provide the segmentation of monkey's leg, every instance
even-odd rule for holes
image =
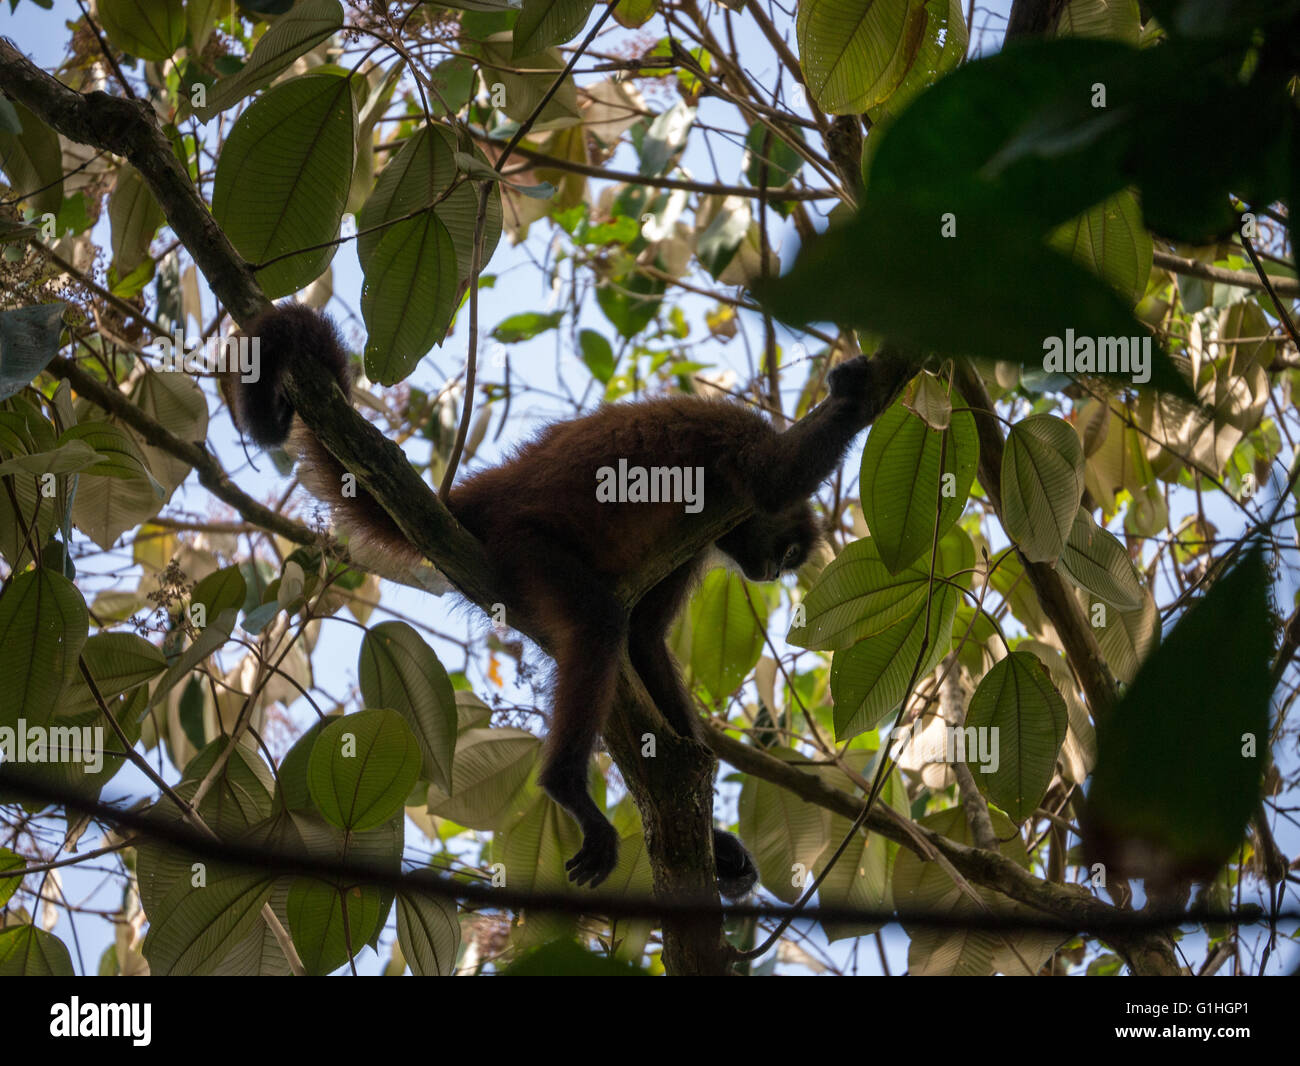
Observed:
[[[699,739],[699,719],[665,643],[667,632],[688,593],[698,564],[696,560],[680,568],[644,596],[634,607],[631,615],[628,640],[629,656],[647,691],[663,716],[678,734]],[[737,837],[715,827],[712,834],[719,891],[728,898],[741,898],[752,889],[759,874],[753,859]]]
[[[645,594],[631,612],[628,639],[629,657],[652,700],[669,725],[681,736],[698,737],[698,718],[694,707],[681,681],[679,672],[665,644],[667,632],[680,609],[692,582],[698,562],[693,561],[682,566]]]
[[[596,741],[613,702],[618,666],[627,629],[626,614],[600,577],[566,549],[541,536],[524,537],[511,544],[511,557],[521,561],[516,576],[526,599],[553,645],[557,669],[550,730],[546,740],[539,782],[548,795],[574,817],[583,832],[583,847],[565,864],[571,880],[594,888],[606,879],[617,863],[618,835],[588,792],[588,769]]]

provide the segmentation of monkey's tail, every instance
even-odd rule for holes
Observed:
[[[348,355],[332,319],[302,305],[290,303],[264,311],[244,333],[257,344],[257,381],[247,382],[235,376],[227,393],[235,423],[263,448],[286,444],[298,459],[300,481],[312,495],[328,504],[336,524],[349,535],[349,549],[354,558],[382,570],[393,566],[412,570],[424,559],[378,502],[358,484],[296,415],[284,388],[284,377],[291,367],[307,366],[330,375],[349,396],[353,378]]]

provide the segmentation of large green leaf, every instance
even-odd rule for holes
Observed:
[[[361,310],[369,331],[364,356],[366,375],[381,385],[392,385],[404,379],[432,346],[444,338],[454,310],[459,283],[455,250],[450,234],[435,212],[431,211],[388,227],[370,259],[362,292]]]
[[[830,813],[825,809],[806,802],[785,789],[753,776],[747,776],[742,788],[739,804],[739,834],[757,862],[762,885],[785,902],[794,902],[804,891],[806,876],[831,842],[829,830]],[[805,760],[791,750],[776,749],[768,753],[796,765]]]
[[[965,727],[990,731],[987,749],[997,754],[994,767],[976,762],[966,741],[966,758],[981,791],[1019,824],[1033,814],[1053,777],[1057,756],[1067,733],[1068,717],[1064,700],[1055,688],[1044,665],[1031,653],[1013,652],[995,665],[983,678],[970,701]]]
[[[1060,569],[1073,583],[1123,611],[1140,608],[1144,593],[1133,564],[1123,546],[1112,534],[1097,525],[1087,510],[1080,507],[1059,561]]]
[[[428,812],[473,829],[494,829],[517,818],[526,806],[529,790],[525,787],[538,760],[540,741],[532,733],[512,728],[472,728],[458,737],[453,774],[457,791],[449,797],[434,788],[429,789]]]
[[[164,220],[163,212],[138,171],[124,162],[118,171],[115,185],[109,201],[109,215],[112,229],[111,240],[114,267],[121,278],[128,275],[147,258],[150,245],[157,230]]]
[[[774,315],[792,324],[827,320],[887,335],[902,343],[960,358],[979,356],[1042,368],[1046,341],[1065,336],[1069,328],[1079,337],[1136,338],[1149,333],[1132,314],[1131,307],[1097,276],[1044,244],[1035,222],[1008,215],[1006,208],[922,210],[916,190],[897,195],[871,195],[851,221],[804,245],[792,270],[780,279],[753,287]],[[1149,382],[1152,387],[1188,396],[1190,390],[1165,352],[1153,343]],[[908,247],[908,269],[902,270],[891,248]],[[925,308],[944,307],[943,315]]]
[[[890,574],[873,539],[864,538],[848,545],[823,571],[800,605],[803,613],[802,623],[796,618],[787,637],[788,642],[805,648],[839,651],[882,631],[910,614],[925,598],[930,582],[929,567],[911,564],[896,575]]]
[[[75,973],[67,948],[57,937],[33,925],[18,925],[0,931],[0,977],[33,976],[74,977]]]
[[[268,873],[230,870],[207,862],[204,885],[196,886],[186,877],[179,878],[149,914],[150,926],[142,948],[153,976],[210,974],[232,949],[248,935],[261,917],[261,908],[270,898],[275,878]]]
[[[516,59],[538,53],[549,47],[567,42],[583,29],[596,0],[524,0],[513,29],[513,55]]]
[[[1049,238],[1050,245],[1064,252],[1111,284],[1118,293],[1133,305],[1145,292],[1153,257],[1153,242],[1143,226],[1140,208],[1132,192],[1123,190],[1078,217],[1061,225]]]
[[[875,727],[885,716],[898,708],[921,655],[922,641],[926,634],[927,606],[924,599],[910,614],[878,633],[834,654],[830,682],[834,703],[835,739],[844,741]],[[929,674],[950,649],[954,616],[961,597],[959,591],[950,584],[938,585],[929,612],[929,642],[915,676],[919,680]]]
[[[300,877],[292,884],[287,901],[287,913],[291,934],[305,968],[310,975],[326,975],[348,960],[349,952],[354,957],[365,945],[366,937],[379,918],[383,900],[378,889],[365,885],[341,891],[336,885]]]
[[[452,789],[452,770],[458,724],[454,690],[445,670],[433,650],[411,626],[401,621],[390,621],[371,627],[362,643],[358,668],[362,697],[366,707],[390,709],[399,713],[414,733],[422,753],[421,777],[448,792]]]
[[[458,174],[456,137],[445,125],[422,126],[414,132],[381,173],[358,217],[357,253],[364,271],[369,271],[371,261],[387,230],[379,226],[436,203],[435,212],[451,234],[462,290],[467,281],[472,265],[478,194],[475,184],[465,181],[451,188]],[[490,261],[503,229],[500,185],[492,186],[484,225],[482,263]],[[487,160],[475,145],[474,158],[482,164]]]
[[[767,605],[761,593],[750,590],[743,578],[730,570],[719,568],[708,573],[689,605],[692,637],[690,660],[691,675],[702,684],[714,704],[722,704],[738,689],[757,663],[764,645]]]
[[[412,890],[399,892],[397,896],[397,934],[402,953],[415,976],[450,976],[454,970],[461,941],[461,931],[454,901],[418,890],[418,878],[412,878]]]
[[[57,134],[17,101],[10,101],[11,106],[20,126],[20,131],[0,128],[0,168],[7,177],[14,194],[27,200],[38,214],[58,214],[64,199],[62,152]]]
[[[297,59],[331,37],[343,24],[343,10],[338,0],[300,0],[292,9],[276,21],[256,45],[244,66],[236,73],[220,79],[209,94],[207,105],[195,111],[204,123],[239,100],[265,86]]]
[[[184,40],[187,27],[183,0],[98,0],[96,11],[100,25],[111,42],[121,50],[144,59],[161,62],[171,57]]]
[[[1043,414],[1030,416],[1013,425],[1007,439],[1002,466],[1003,521],[1008,534],[1030,561],[1054,563],[1061,554],[1073,528],[1084,484],[1084,458],[1082,446],[1072,426],[1058,417]]]
[[[934,431],[899,402],[883,414],[872,427],[863,453],[860,482],[863,513],[874,542],[890,573],[896,573],[930,551],[935,536],[942,537],[962,513],[978,463],[978,439],[973,415],[967,410],[951,414],[949,430]]]
[[[349,79],[322,72],[293,79],[270,88],[238,118],[220,153],[213,189],[213,214],[241,255],[255,265],[283,255],[289,256],[257,272],[259,281],[270,298],[293,293],[318,276],[334,256],[335,246],[315,247],[337,237],[354,167],[356,115]]]
[[[1109,875],[1165,879],[1211,878],[1241,845],[1246,823],[1258,804],[1260,784],[1268,750],[1273,635],[1269,621],[1268,576],[1261,551],[1254,549],[1185,612],[1168,636],[1142,666],[1119,704],[1097,722],[1098,752],[1083,827],[1089,861],[1104,861]]]
[[[860,113],[888,99],[910,70],[927,33],[938,34],[938,19],[932,28],[924,0],[802,0],[798,7],[796,30],[801,65],[808,88],[822,110],[834,114]]]
[[[482,78],[489,88],[500,84],[504,93],[503,110],[508,117],[516,122],[527,120],[566,65],[558,50],[552,47],[535,54],[524,56],[514,56],[509,35],[498,34],[476,46],[481,62]],[[542,109],[532,128],[536,131],[574,126],[581,121],[575,82],[570,74]],[[514,70],[528,70],[528,74],[516,74]]]
[[[0,724],[14,726],[20,718],[31,724],[43,724],[56,712],[62,692],[78,676],[78,658],[87,639],[89,618],[81,593],[69,580],[48,569],[40,568],[13,576],[0,596],[0,678],[4,678],[4,694],[0,701]]]
[[[97,633],[86,641],[83,651],[84,661],[102,697],[109,699],[146,682],[166,669],[167,662],[160,649],[136,634],[125,632]]]
[[[312,799],[325,819],[333,825],[356,831],[376,828],[391,819],[401,808],[420,772],[421,749],[405,720],[397,712],[385,709],[369,709],[333,720],[321,731],[310,754],[308,780]]]

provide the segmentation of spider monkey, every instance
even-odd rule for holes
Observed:
[[[705,563],[707,549],[669,575],[627,611],[615,596],[615,585],[660,545],[686,535],[693,517],[680,502],[603,502],[597,498],[598,471],[625,461],[629,467],[702,470],[705,492],[754,507],[754,514],[715,542],[750,579],[764,581],[801,566],[820,533],[808,498],[839,464],[852,439],[890,405],[917,368],[902,358],[855,358],[835,368],[829,378],[830,396],[813,415],[780,434],[760,414],[737,404],[683,395],[603,406],[588,416],[551,425],[498,466],[470,475],[453,487],[445,503],[457,520],[483,543],[501,588],[513,590],[513,604],[538,624],[555,656],[557,669],[551,722],[538,783],[580,824],[582,849],[565,864],[572,882],[597,887],[617,862],[618,834],[587,791],[587,767],[613,699],[623,647],[660,713],[681,736],[698,737],[698,717],[665,644],[666,633]],[[331,320],[303,306],[289,304],[266,311],[246,332],[260,342],[261,377],[233,389],[234,420],[261,446],[281,445],[292,435],[304,487],[331,505],[337,523],[350,533],[353,550],[412,567],[423,559],[376,500],[359,489],[349,498],[340,494],[344,470],[294,413],[280,383],[287,367],[301,363],[329,373],[348,395],[353,379],[348,357]],[[719,890],[731,898],[744,896],[758,879],[755,863],[736,837],[715,829],[714,844]]]

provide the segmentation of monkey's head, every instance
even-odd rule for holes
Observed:
[[[811,506],[804,500],[780,512],[755,514],[718,540],[715,545],[738,564],[747,578],[758,581],[774,581],[782,572],[795,570],[805,562],[821,534]]]

